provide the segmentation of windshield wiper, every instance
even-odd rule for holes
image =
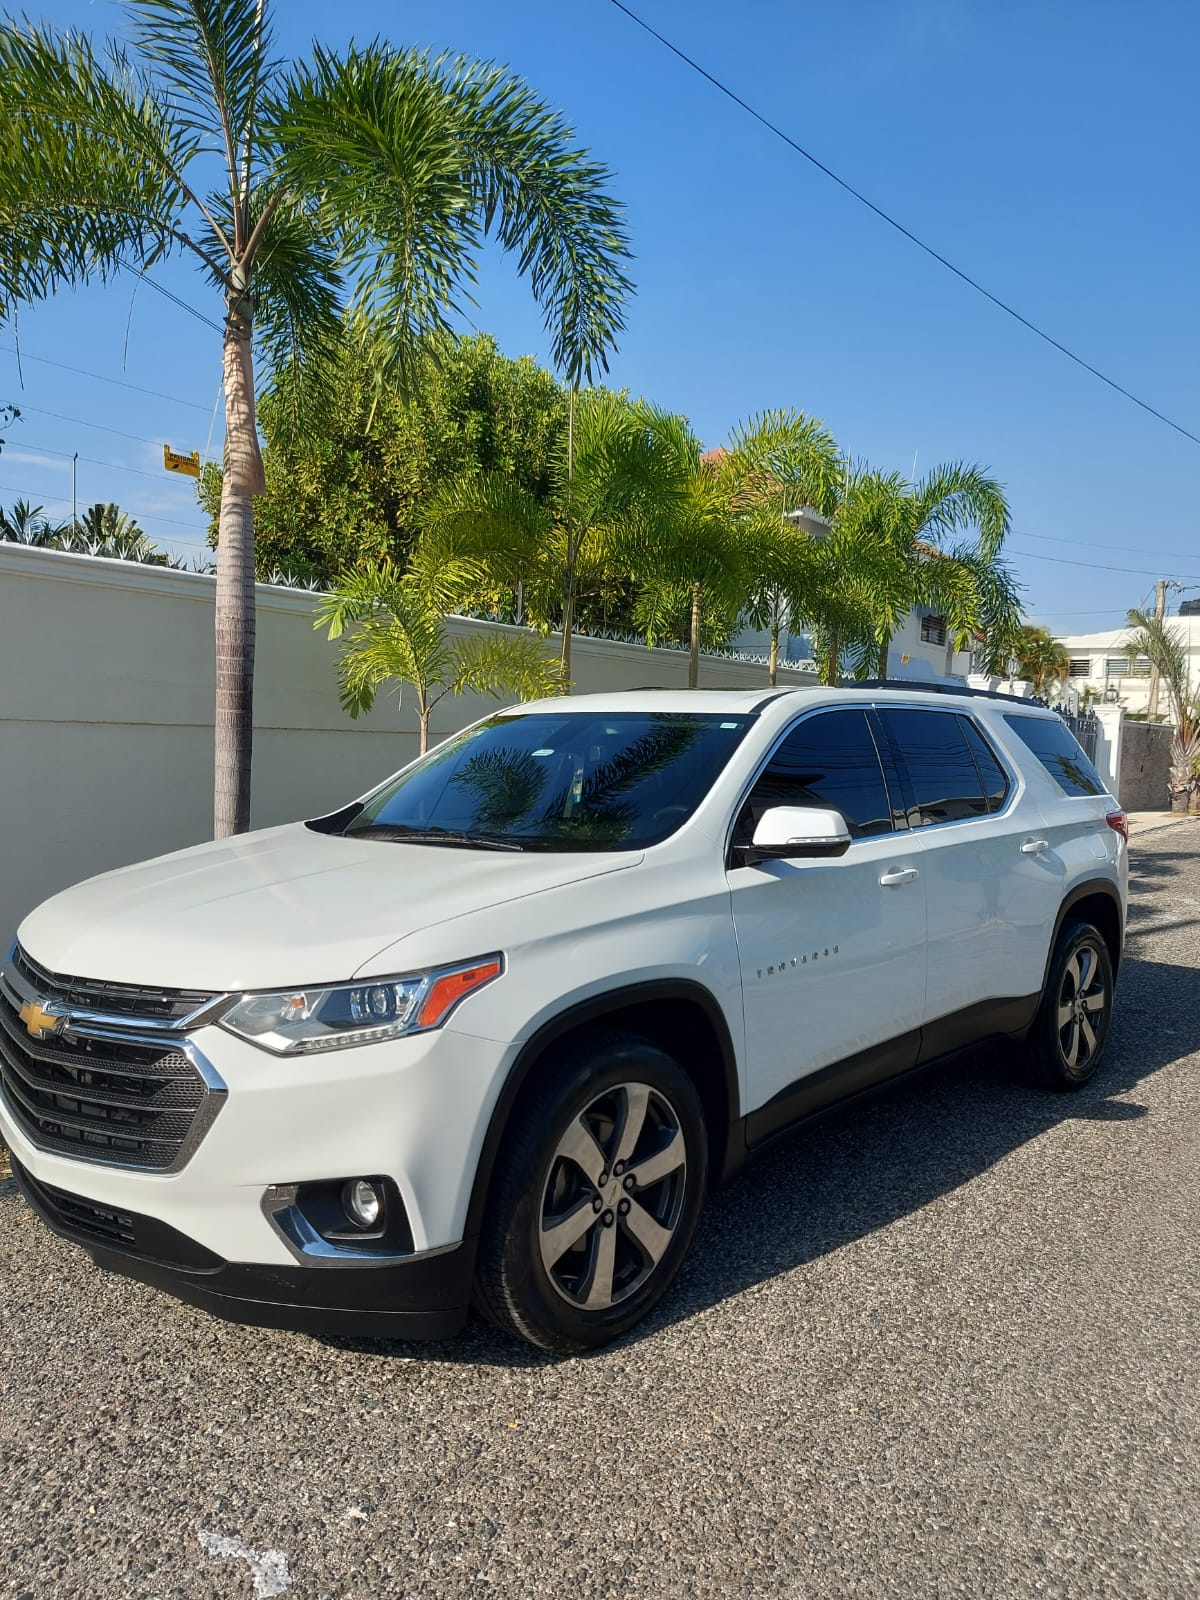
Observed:
[[[447,845],[499,851],[523,851],[525,846],[517,842],[496,837],[441,828],[420,829],[402,825],[370,824],[362,827],[346,829],[345,836],[349,838],[372,838],[420,844]]]

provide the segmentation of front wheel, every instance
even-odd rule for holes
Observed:
[[[707,1183],[707,1137],[700,1103],[693,1083],[677,1062],[652,1042],[627,1035],[611,1034],[561,1047],[533,1094],[519,1104],[493,1183],[480,1241],[477,1295],[482,1311],[497,1325],[543,1350],[566,1353],[600,1346],[631,1328],[657,1303],[677,1273],[694,1233]]]
[[[1050,967],[1039,1013],[1027,1045],[1030,1074],[1039,1086],[1059,1090],[1076,1090],[1086,1083],[1099,1071],[1107,1045],[1112,1013],[1114,982],[1111,955],[1102,933],[1091,923],[1075,921],[1063,927]]]

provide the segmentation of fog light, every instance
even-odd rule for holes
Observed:
[[[383,1208],[383,1198],[373,1183],[361,1179],[348,1181],[342,1190],[342,1204],[347,1215],[359,1228],[370,1229],[377,1227],[381,1217]]]

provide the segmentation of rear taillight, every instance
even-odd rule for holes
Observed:
[[[1127,843],[1129,836],[1128,821],[1126,813],[1122,810],[1115,810],[1107,814],[1105,819],[1108,826],[1115,832]]]

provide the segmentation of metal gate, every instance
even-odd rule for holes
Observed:
[[[1095,763],[1099,720],[1094,711],[1089,709],[1073,714],[1061,708],[1056,708],[1091,762]]]

